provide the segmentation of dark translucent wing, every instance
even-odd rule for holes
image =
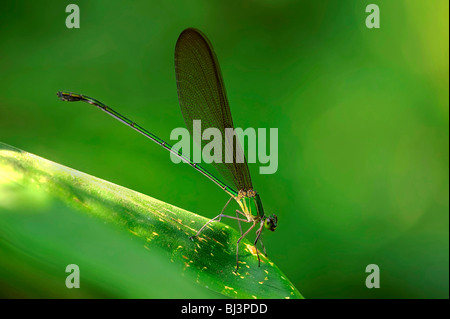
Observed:
[[[225,128],[234,128],[229,106],[219,64],[212,47],[205,35],[198,30],[190,28],[183,31],[179,37],[175,49],[175,67],[179,102],[185,123],[193,137],[193,120],[201,120],[202,130],[212,127],[219,129],[222,137],[222,152],[221,163],[212,163],[229,185],[234,185],[238,191],[252,189],[252,184],[246,160],[239,141],[231,136],[225,134]],[[202,141],[202,148],[211,141]],[[232,155],[228,159],[228,164],[225,159],[225,154]]]

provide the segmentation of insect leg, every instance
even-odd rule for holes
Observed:
[[[253,225],[249,227],[249,229],[237,240],[236,249],[236,269],[235,271],[236,273],[239,267],[238,259],[239,251],[239,243],[250,231],[250,230],[254,228],[256,224],[256,222],[253,222]]]

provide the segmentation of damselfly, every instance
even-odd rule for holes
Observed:
[[[204,34],[196,29],[190,28],[183,31],[177,41],[175,51],[175,68],[179,102],[185,123],[192,137],[194,132],[193,120],[200,120],[208,128],[216,128],[221,132],[223,146],[233,147],[232,153],[232,160],[212,161],[212,163],[225,181],[218,178],[180,151],[173,149],[171,145],[101,102],[97,100],[84,95],[68,92],[57,92],[58,97],[64,101],[80,101],[88,103],[97,107],[161,146],[205,176],[225,191],[230,197],[219,215],[210,220],[199,229],[195,235],[191,236],[193,240],[213,221],[219,221],[223,218],[230,218],[238,221],[241,235],[236,244],[236,272],[239,267],[239,243],[250,231],[256,227],[256,236],[254,244],[259,264],[260,258],[256,243],[260,243],[265,254],[267,253],[261,239],[263,229],[274,231],[277,226],[277,216],[273,214],[266,217],[259,194],[253,188],[247,163],[238,139],[225,133],[226,128],[234,129],[231,113],[218,61],[211,44]],[[230,216],[223,213],[233,198],[239,206],[240,210],[236,210],[236,216]],[[250,227],[243,233],[240,222],[251,223]],[[256,215],[251,212],[252,205],[256,210]]]

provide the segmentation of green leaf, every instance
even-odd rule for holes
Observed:
[[[12,290],[18,284],[16,295],[27,294],[22,290],[33,289],[35,295],[54,296],[42,286],[40,291],[36,286],[42,283],[44,277],[28,275],[26,279],[20,278],[19,274],[41,270],[60,272],[58,276],[47,276],[46,280],[61,286],[65,297],[70,293],[63,283],[67,274],[56,266],[70,263],[71,258],[80,262],[81,278],[87,283],[88,293],[82,296],[106,296],[158,298],[208,298],[222,295],[234,298],[303,298],[299,292],[275,264],[262,254],[259,268],[254,246],[246,239],[241,241],[239,253],[240,267],[238,273],[234,274],[236,241],[240,236],[238,231],[222,223],[211,223],[196,240],[189,239],[208,219],[134,191],[97,178],[0,143],[0,246],[5,253],[0,258],[1,278],[5,278],[5,272],[12,279],[6,283]],[[116,256],[112,260],[105,251]],[[83,249],[83,254],[75,252]],[[22,272],[14,271],[18,267]]]

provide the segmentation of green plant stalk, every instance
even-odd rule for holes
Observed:
[[[30,195],[33,189],[44,191],[59,199],[76,211],[93,216],[124,229],[128,230],[129,234],[141,242],[143,249],[148,249],[148,254],[152,254],[153,248],[164,251],[167,261],[175,265],[180,274],[194,281],[199,285],[206,287],[225,296],[233,298],[303,298],[301,294],[273,262],[261,253],[261,264],[259,268],[254,246],[247,239],[241,240],[239,257],[240,267],[238,273],[234,274],[236,241],[240,236],[239,231],[222,223],[213,223],[197,238],[193,241],[189,239],[208,219],[134,191],[75,170],[1,143],[0,144],[0,186],[9,184],[20,185],[31,190]]]

